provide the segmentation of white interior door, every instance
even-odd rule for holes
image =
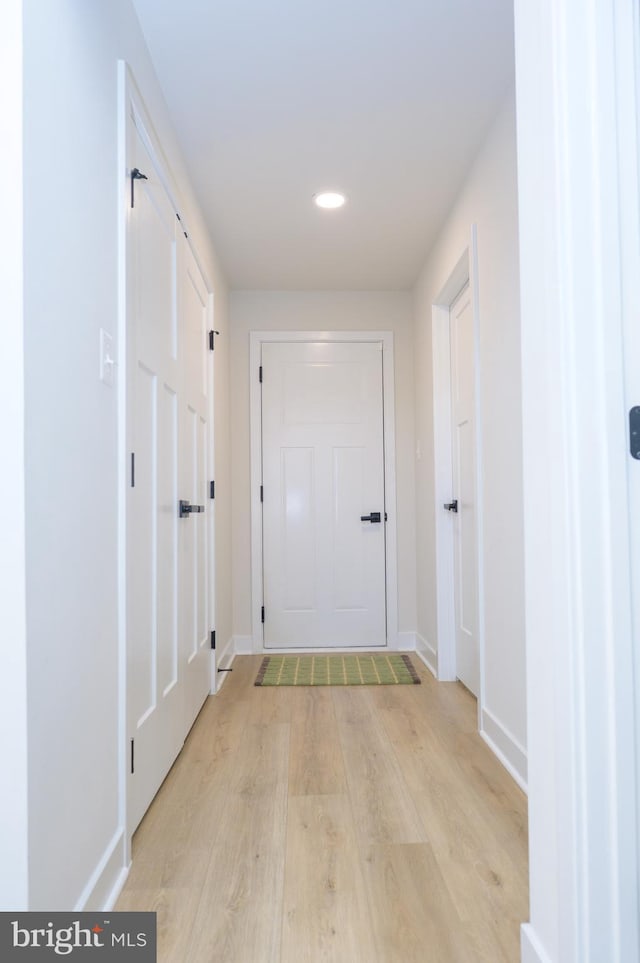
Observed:
[[[450,308],[452,422],[452,459],[454,491],[451,511],[454,528],[455,616],[456,630],[456,675],[477,697],[479,690],[479,654],[477,624],[478,598],[476,491],[475,480],[475,417],[474,406],[475,388],[473,315],[470,285],[466,285]]]
[[[382,343],[298,343],[265,343],[262,347],[264,642],[266,647],[381,646],[386,645],[385,522]]]
[[[128,276],[128,403],[131,474],[127,511],[128,680],[127,685],[131,762],[128,789],[128,812],[130,827],[135,828],[179,751],[183,741],[183,695],[179,680],[179,555],[178,548],[179,398],[181,378],[179,362],[179,329],[176,292],[177,243],[176,216],[133,121],[129,131],[130,166],[146,172],[147,179],[135,181],[135,206],[131,209],[127,234]]]
[[[180,412],[181,443],[180,448],[180,499],[188,501],[192,508],[204,509],[185,514],[180,523],[181,655],[185,686],[185,732],[189,729],[210,690],[210,628],[212,621],[209,610],[209,564],[208,537],[210,532],[209,515],[214,509],[209,490],[210,458],[210,396],[213,353],[207,348],[210,325],[210,297],[196,261],[186,239],[180,240],[179,307],[182,338]]]
[[[127,412],[131,470],[127,507],[127,712],[131,756],[127,789],[129,830],[136,827],[176,757],[211,686],[211,503],[210,495],[213,352],[209,352],[210,295],[148,148],[132,116],[128,125],[128,167],[145,175],[133,180],[127,230]]]

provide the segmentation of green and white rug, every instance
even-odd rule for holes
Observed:
[[[372,654],[334,655],[286,655],[268,656],[264,658],[255,682],[255,686],[328,686],[420,684],[420,679],[408,655],[400,654]]]

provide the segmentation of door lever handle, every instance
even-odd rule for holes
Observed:
[[[359,516],[361,521],[368,521],[372,523],[381,523],[381,512],[373,512],[368,515]]]
[[[454,499],[451,503],[444,503],[444,508],[449,511],[454,513],[458,513],[458,500]]]
[[[188,517],[192,513],[201,513],[205,510],[203,505],[193,505],[187,500],[179,500],[179,517],[181,518]]]

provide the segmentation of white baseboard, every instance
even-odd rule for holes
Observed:
[[[107,899],[103,908],[105,912],[109,912],[113,910],[122,891],[130,871],[130,866],[122,867],[120,874],[116,880],[113,888]]]
[[[530,923],[526,923],[521,926],[521,963],[552,963],[551,959],[540,943]]]
[[[234,650],[236,655],[249,655],[254,654],[254,646],[252,636],[236,635],[233,636]]]
[[[480,734],[484,740],[524,792],[527,793],[527,755],[526,750],[486,707],[482,707]]]
[[[358,646],[344,647],[323,647],[316,649],[312,649],[304,647],[278,647],[272,648],[256,647],[251,636],[233,635],[234,654],[239,655],[262,654],[301,654],[314,652],[327,653],[351,652],[356,653],[362,651],[362,647]],[[395,638],[390,638],[387,645],[371,647],[372,650],[378,648],[382,651],[401,651],[412,652],[417,650],[416,633],[412,631],[401,631],[396,634]]]
[[[408,632],[406,631],[397,633],[395,640],[389,640],[388,648],[392,651],[399,651],[412,652],[416,650],[416,636],[415,632]]]
[[[218,668],[228,668],[231,664],[236,654],[235,640],[232,636],[219,651],[217,657],[217,664]]]
[[[86,885],[74,908],[74,912],[110,910],[115,903],[128,873],[128,868],[125,864],[125,837],[123,828],[119,827],[110,841]]]
[[[415,636],[415,651],[420,658],[433,674],[436,679],[438,678],[438,672],[437,667],[438,663],[437,652],[418,632]]]

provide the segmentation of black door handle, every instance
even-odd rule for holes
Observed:
[[[443,507],[447,510],[454,513],[458,513],[458,500],[454,499],[451,503],[445,503]]]
[[[373,512],[368,515],[364,515],[360,517],[360,521],[368,521],[372,523],[381,523],[381,512]]]
[[[193,505],[187,500],[179,500],[179,517],[181,518],[188,517],[192,513],[201,513],[205,510],[203,505]]]

